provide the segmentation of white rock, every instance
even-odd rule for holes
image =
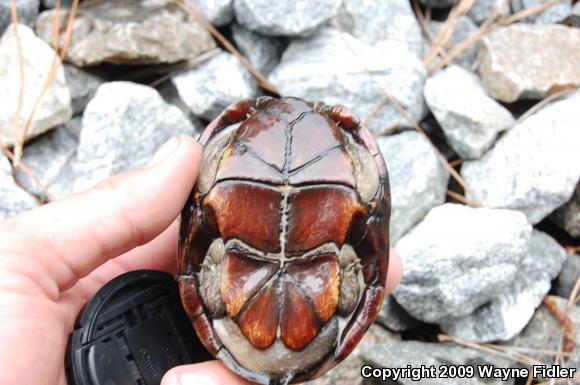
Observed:
[[[236,100],[255,97],[257,93],[257,87],[250,74],[237,58],[227,52],[221,52],[195,68],[175,76],[171,79],[177,89],[180,96],[195,115],[210,120],[214,118],[227,106]]]
[[[509,1],[503,0],[476,0],[473,5],[469,10],[467,14],[476,24],[480,25],[494,13],[497,8],[498,10],[498,16],[505,16],[510,14],[510,8]]]
[[[577,2],[573,7],[570,13],[570,17],[571,25],[575,27],[580,27],[580,3]]]
[[[44,186],[48,193],[48,197],[37,182],[21,171],[17,173],[19,179],[27,190],[45,198],[50,201],[54,198],[51,193],[51,186],[59,177],[63,170],[71,164],[74,160],[78,143],[77,140],[68,128],[64,127],[59,127],[45,134],[38,138],[32,143],[26,146],[24,150],[23,162],[29,169],[33,171],[35,176]]]
[[[448,51],[458,44],[476,33],[478,28],[470,18],[466,16],[459,16],[456,20],[452,34],[445,46],[446,50]],[[454,61],[458,65],[470,71],[475,69],[477,65],[476,55],[479,45],[479,41],[477,41],[468,47],[457,56]],[[429,24],[433,36],[436,37],[440,32],[445,22],[437,21],[431,21]]]
[[[12,168],[8,160],[4,155],[2,151],[0,151],[0,219],[25,211],[38,206],[38,202],[29,194],[21,188],[14,182],[12,174]]]
[[[87,104],[94,95],[97,88],[105,81],[100,77],[68,63],[64,65],[65,76],[70,93],[73,112],[76,115],[82,113]]]
[[[0,42],[0,97],[0,142],[4,145],[14,145],[14,121],[21,89],[23,89],[19,123],[21,128],[28,118],[48,76],[51,65],[56,54],[45,42],[35,36],[33,31],[26,25],[18,24],[18,33],[22,52],[24,76],[24,83],[21,83],[19,71],[19,58],[13,24],[8,27]],[[36,110],[26,135],[27,139],[34,137],[69,120],[72,115],[71,100],[69,91],[67,87],[63,69],[59,64],[55,78],[44,94]]]
[[[38,15],[40,2],[39,0],[17,0],[15,3],[19,23],[26,24],[24,25],[32,26]],[[0,0],[0,37],[9,24],[12,23],[11,10],[11,6],[12,0]]]
[[[479,71],[487,90],[495,99],[510,103],[520,99],[541,99],[552,91],[562,87],[580,86],[580,48],[580,29],[559,25],[545,25],[518,23],[506,27],[502,27],[495,30],[483,37],[478,53]]]
[[[560,207],[550,215],[550,219],[567,232],[573,237],[580,237],[580,182],[576,187],[575,191],[571,199],[567,203]]]
[[[487,206],[507,208],[523,212],[532,224],[536,224],[558,207],[569,201],[580,177],[580,152],[577,147],[580,142],[580,130],[578,130],[578,119],[580,108],[580,92],[546,107],[513,128],[497,141],[496,145],[479,160],[464,162],[461,173],[468,186],[466,196],[468,200],[477,201]]]
[[[555,358],[553,354],[549,354],[541,355],[540,351],[552,352],[557,351],[562,347],[564,333],[562,325],[552,312],[543,304],[536,312],[527,327],[523,330],[521,334],[506,343],[509,346],[521,347],[526,349],[523,353],[534,359],[539,361],[544,364],[549,368],[555,364]],[[576,377],[580,371],[580,323],[580,306],[573,306],[568,309],[568,299],[550,295],[548,298],[557,308],[561,313],[565,313],[570,322],[572,329],[576,332],[571,336],[574,345],[569,358],[557,363],[562,368],[574,368]],[[538,380],[543,380],[547,382],[552,382],[554,378],[537,377]],[[571,385],[576,385],[578,381],[574,379],[569,381]],[[556,379],[555,383],[563,383]]]
[[[577,255],[569,254],[566,260],[558,277],[557,282],[555,286],[555,292],[558,296],[566,298],[570,297],[575,285],[577,281],[580,277],[580,256]]]
[[[77,153],[71,169],[65,170],[57,182],[61,184],[60,194],[67,194],[67,184],[75,191],[83,190],[112,175],[145,165],[153,155],[170,137],[180,134],[194,135],[194,128],[178,108],[165,103],[157,91],[150,87],[128,82],[109,82],[99,87],[94,98],[88,104],[83,115],[82,126]]]
[[[387,56],[378,48],[372,48],[346,33],[341,34],[333,28],[325,28],[310,38],[298,39],[293,41],[283,54],[281,62],[270,75],[269,80],[276,85],[282,94],[296,96],[311,100],[319,100],[329,104],[343,104],[350,108],[363,120],[372,110],[373,116],[368,122],[367,127],[372,130],[378,131],[396,124],[410,126],[408,119],[404,116],[386,99],[382,90],[387,92],[417,121],[423,118],[427,112],[422,93],[426,75],[423,65],[413,54],[403,49],[391,50]]]
[[[425,322],[437,323],[452,317],[456,318],[469,315],[478,308],[503,293],[516,277],[533,229],[522,214],[514,211],[483,208],[473,208],[456,204],[445,204],[431,210],[420,223],[396,244],[395,248],[401,256],[405,272],[402,281],[393,294],[398,303],[414,317]]]
[[[342,1],[330,0],[319,0],[315,1],[303,0],[285,1],[257,0],[235,0],[234,7],[236,19],[239,23],[247,28],[265,35],[280,36],[305,36],[312,33],[319,27],[325,23],[337,13]]]
[[[373,45],[380,43],[384,53],[388,55],[389,47],[396,47],[408,50],[421,59],[425,53],[426,47],[421,28],[409,2],[405,0],[365,1],[354,0],[345,0],[338,14],[338,21],[342,30],[349,33],[366,44]]]
[[[391,183],[391,203],[392,207],[390,225],[390,232],[391,242],[395,243],[399,239],[428,213],[430,209],[443,203],[445,199],[449,177],[449,173],[437,157],[434,148],[424,136],[415,131],[406,131],[399,134],[380,137],[376,140],[386,162]]]
[[[478,308],[470,315],[459,318],[445,320],[441,322],[442,330],[451,335],[472,341],[481,342],[487,342],[499,340],[507,340],[518,334],[527,324],[551,287],[551,281],[558,275],[567,256],[566,252],[553,238],[542,232],[534,230],[523,257],[517,267],[517,275],[501,294],[486,304]]]
[[[509,127],[515,121],[510,112],[490,97],[483,87],[479,78],[470,72],[458,66],[450,66],[431,77],[427,80],[424,91],[425,101],[441,126],[454,150],[461,156],[468,159],[476,159],[482,156],[493,143],[498,133]]]
[[[524,19],[525,22],[533,22],[543,24],[557,23],[563,21],[569,14],[572,8],[572,0],[561,0],[539,13],[537,13]],[[544,4],[545,2],[541,0],[511,0],[511,7],[514,13],[520,12]]]
[[[279,62],[284,46],[281,40],[274,37],[264,36],[254,32],[238,24],[234,23],[232,26],[232,37],[241,53],[246,57],[255,68],[263,74],[267,76]]]
[[[217,26],[223,26],[231,22],[234,16],[233,7],[233,0],[186,0],[192,3],[211,23]]]

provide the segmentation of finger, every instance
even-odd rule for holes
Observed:
[[[172,369],[166,373],[162,380],[161,385],[248,385],[253,383],[241,378],[232,372],[220,361],[215,360],[197,364],[180,366]]]
[[[403,269],[401,259],[399,255],[394,248],[390,248],[389,265],[387,271],[387,279],[385,288],[386,294],[390,293],[398,286],[402,279]]]
[[[41,271],[45,270],[54,281],[59,291],[66,290],[110,258],[120,255],[137,246],[147,243],[169,226],[178,215],[187,198],[196,178],[201,156],[200,146],[190,137],[180,136],[169,142],[160,151],[163,155],[156,164],[109,178],[92,189],[14,217],[0,224],[0,251],[8,254],[33,256]]]
[[[169,273],[175,276],[177,269],[177,243],[179,227],[179,223],[177,219],[161,234],[150,242],[139,247],[135,248],[120,256],[108,261],[93,271],[87,276],[79,281],[73,288],[79,292],[84,300],[88,300],[103,286],[111,280],[120,275],[130,271],[145,269],[150,269],[164,271]]]

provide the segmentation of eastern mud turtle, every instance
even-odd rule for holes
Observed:
[[[199,336],[208,350],[241,376],[263,384],[286,384],[311,379],[324,373],[346,357],[352,351],[376,317],[382,303],[389,253],[388,229],[390,210],[390,198],[386,165],[371,134],[346,107],[309,103],[297,98],[260,97],[254,102],[245,99],[229,106],[206,128],[200,139],[203,149],[203,160],[198,180],[182,213],[179,246],[179,284],[182,301]]]

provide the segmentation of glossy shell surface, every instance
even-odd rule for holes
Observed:
[[[243,100],[231,105],[207,127],[200,139],[204,149],[202,165],[198,180],[182,213],[179,246],[179,282],[182,301],[199,336],[208,350],[241,376],[263,384],[285,384],[303,381],[321,375],[346,357],[354,348],[376,317],[382,302],[388,262],[390,199],[386,166],[372,135],[346,107],[309,103],[299,99],[262,97],[255,101]]]

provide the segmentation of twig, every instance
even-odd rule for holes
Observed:
[[[541,365],[542,363],[522,354],[510,352],[506,352],[498,346],[489,344],[481,344],[470,341],[467,341],[456,337],[443,334],[438,334],[437,338],[441,342],[451,342],[468,347],[483,351],[502,357],[512,360],[514,360],[525,365]]]
[[[20,87],[18,95],[17,104],[14,119],[14,128],[13,128],[16,151],[21,153],[22,149],[17,146],[20,128],[20,118],[22,107],[23,102],[24,86],[24,60],[22,52],[22,48],[20,43],[20,39],[18,31],[18,17],[15,0],[11,0],[11,16],[14,29],[14,33],[16,41],[16,45],[18,57],[18,63],[20,82]]]
[[[572,322],[569,317],[567,313],[558,308],[557,304],[547,296],[543,299],[543,304],[546,308],[556,319],[562,328],[564,344],[563,345],[563,351],[567,353],[571,352],[575,346],[575,330]]]
[[[430,140],[429,138],[420,127],[417,121],[412,117],[409,114],[393,96],[388,93],[376,79],[374,75],[368,67],[364,66],[364,68],[374,83],[387,99],[401,115],[405,117],[415,130],[425,137],[432,146],[438,159],[442,162],[454,179],[467,191],[467,185],[457,172],[447,161],[437,148]],[[356,53],[347,41],[343,37],[342,30],[336,18],[332,18],[330,23],[339,32],[344,43],[354,56]]]
[[[524,18],[541,12],[562,1],[563,0],[552,0],[552,1],[529,8],[510,16],[499,19],[502,4],[498,5],[494,10],[494,11],[475,33],[471,35],[450,49],[440,62],[436,63],[433,67],[428,69],[430,75],[452,62],[457,56],[474,44],[485,35],[490,32],[499,27],[508,25]]]
[[[254,67],[208,20],[189,3],[186,3],[182,0],[175,0],[177,5],[205,28],[219,41],[221,42],[228,51],[238,58],[242,64],[254,77],[256,79],[259,86],[274,94],[279,96],[280,94],[276,87],[266,79],[266,77]]]
[[[4,155],[12,161],[12,166],[17,169],[21,171],[35,183],[42,191],[45,196],[49,195],[47,186],[38,178],[34,172],[21,161],[17,166],[13,163],[15,156],[12,152],[5,148],[1,148]],[[45,203],[43,199],[41,199],[30,192],[26,191],[36,198],[39,203],[41,204]]]
[[[426,55],[423,61],[424,66],[427,68],[431,62],[440,52],[446,45],[453,33],[458,18],[463,15],[466,14],[473,5],[476,0],[462,0],[454,7],[453,7],[447,19],[444,23],[441,29],[435,38],[432,47]]]
[[[35,113],[44,95],[54,80],[61,62],[64,60],[72,32],[72,28],[74,19],[78,5],[79,0],[74,0],[69,12],[62,49],[59,56],[56,52],[49,69],[48,74],[43,85],[40,93],[36,99],[30,112],[22,128],[20,136],[15,146],[14,163],[17,166],[21,160],[26,134],[32,122]],[[55,20],[60,26],[60,21],[55,19]]]
[[[529,117],[534,114],[543,107],[553,101],[564,97],[569,95],[578,90],[578,88],[574,88],[572,89],[566,88],[555,93],[543,99],[530,108],[523,114],[512,124],[505,130],[506,132],[516,126]]]

